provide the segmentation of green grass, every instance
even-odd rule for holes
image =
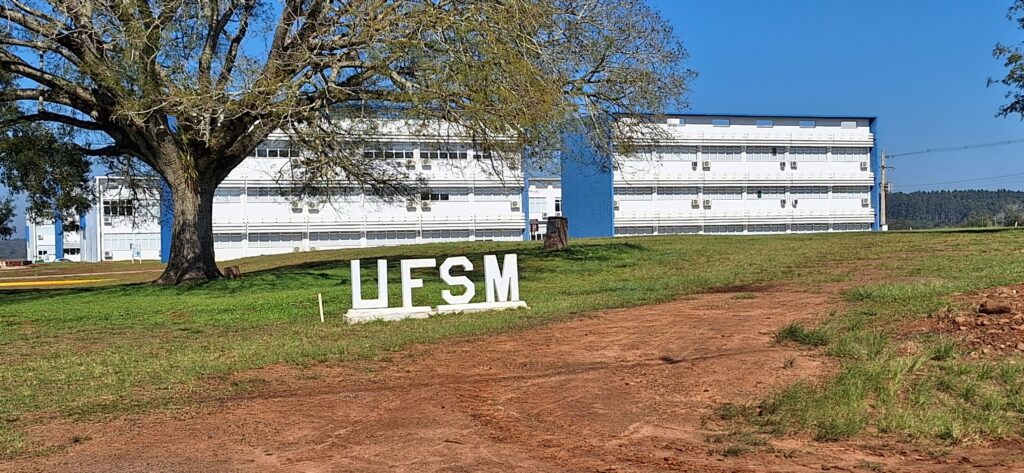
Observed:
[[[906,322],[929,315],[949,305],[950,294],[1024,281],[1024,267],[1016,249],[1007,249],[993,253],[982,250],[995,235],[978,234],[975,243],[950,245],[958,250],[930,255],[903,255],[884,281],[851,289],[843,293],[851,308],[832,314],[818,327],[811,329],[792,325],[779,332],[779,338],[814,345],[823,344],[825,353],[838,359],[841,368],[835,377],[816,383],[797,383],[762,403],[760,416],[746,415],[746,419],[775,434],[809,431],[819,441],[835,441],[866,433],[893,435],[921,442],[936,442],[949,445],[986,439],[1014,438],[1024,435],[1024,366],[1020,358],[993,361],[978,361],[961,357],[954,341],[938,336],[905,334],[900,329]],[[817,333],[828,334],[821,337],[808,335]],[[899,349],[911,346],[915,350]]]
[[[776,341],[780,343],[791,342],[814,347],[826,345],[829,341],[829,334],[824,330],[820,328],[806,328],[802,323],[794,322],[781,329],[776,335]]]
[[[899,356],[888,330],[900,318],[921,316],[945,304],[941,297],[952,292],[1018,281],[1024,273],[1024,232],[1007,231],[775,236],[771,237],[664,237],[579,241],[568,252],[544,253],[536,243],[467,243],[293,254],[239,260],[244,278],[173,288],[136,284],[86,288],[7,291],[0,295],[0,459],[34,451],[20,433],[42,414],[77,420],[185,406],[259,388],[261,383],[234,374],[278,363],[301,365],[382,358],[413,344],[524,329],[600,309],[651,304],[724,286],[743,287],[784,280],[815,286],[855,278],[863,271],[881,272],[877,283],[846,293],[851,310],[832,315],[820,330],[803,327],[791,340],[820,346],[843,362],[838,378],[818,385],[798,385],[769,401],[765,425],[776,431],[813,430],[824,440],[848,436],[870,428],[883,432],[907,432],[937,438],[963,439],[978,435],[1015,435],[1024,397],[1019,373],[1003,363],[988,368],[961,359],[939,339],[916,357]],[[520,256],[521,292],[530,310],[437,317],[426,320],[346,325],[340,320],[350,302],[348,259],[389,258],[394,282],[399,258],[468,255],[480,269],[483,254],[517,252]],[[437,305],[442,285],[435,272],[423,271],[426,287],[415,292],[417,305]],[[327,323],[320,325],[316,305],[317,292],[324,295]],[[371,270],[362,282],[367,295],[376,290]],[[399,285],[393,282],[388,291],[398,306]],[[937,408],[934,417],[922,411],[921,407]],[[928,396],[929,386],[940,394]]]

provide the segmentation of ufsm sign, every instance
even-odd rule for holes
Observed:
[[[499,310],[528,307],[520,298],[517,254],[505,254],[501,265],[495,255],[484,255],[484,280],[485,302],[471,302],[476,295],[476,285],[467,275],[453,275],[452,270],[459,267],[462,273],[474,272],[474,264],[466,257],[462,256],[446,258],[438,267],[436,259],[410,259],[399,262],[402,307],[389,307],[388,276],[388,260],[377,259],[377,293],[375,298],[364,298],[362,292],[362,269],[360,260],[351,260],[352,308],[346,314],[346,322],[353,323],[375,320],[395,320],[407,318],[425,318],[435,314]],[[412,276],[413,269],[438,268],[439,277],[450,287],[463,287],[458,296],[450,289],[441,290],[441,297],[446,303],[435,308],[427,306],[415,306],[413,302],[413,289],[423,288],[423,280]]]

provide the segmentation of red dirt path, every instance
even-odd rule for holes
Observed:
[[[983,471],[1022,471],[1020,444],[972,447],[935,459],[905,446],[874,439],[823,444],[799,437],[772,441],[777,453],[765,450],[729,458],[716,453],[728,444],[713,444],[707,438],[717,433],[713,410],[723,402],[753,402],[798,379],[819,377],[831,370],[827,359],[813,351],[772,343],[774,331],[791,321],[818,317],[834,303],[829,295],[775,288],[747,299],[728,293],[708,294],[661,305],[603,312],[587,318],[511,334],[414,348],[390,363],[297,369],[278,367],[245,374],[271,380],[270,388],[248,398],[236,399],[215,407],[171,414],[158,413],[102,424],[50,424],[33,429],[29,434],[61,448],[55,455],[0,464],[1,471],[139,472],[296,472],[449,471],[453,472],[666,471],[921,471],[962,471],[970,466]],[[69,446],[74,436],[88,440]]]

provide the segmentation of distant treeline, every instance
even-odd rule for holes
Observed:
[[[958,190],[956,191],[933,191],[889,194],[888,211],[888,223],[890,229],[920,229],[962,226],[966,227],[1013,226],[1024,225],[1024,192],[1003,190]]]

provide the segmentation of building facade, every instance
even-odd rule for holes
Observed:
[[[294,200],[281,172],[302,156],[284,134],[274,134],[228,176],[215,192],[214,231],[217,259],[226,260],[259,255],[346,248],[457,241],[517,241],[543,238],[547,216],[567,215],[572,237],[696,234],[758,234],[878,230],[878,165],[874,118],[750,116],[738,115],[675,115],[657,119],[663,132],[653,147],[627,155],[604,156],[580,137],[566,136],[558,175],[506,166],[450,136],[431,138],[393,130],[364,151],[367,158],[392,160],[424,187],[418,197],[382,201],[353,187],[339,187],[327,202],[315,203]],[[90,261],[167,258],[172,212],[167,199],[135,199],[117,179],[98,177],[96,209],[81,219],[80,228],[68,233],[55,225],[34,225],[29,228],[29,255]]]
[[[729,115],[676,115],[657,119],[661,135],[654,146],[632,154],[604,157],[579,137],[567,139],[566,149],[573,149],[572,163],[563,162],[562,185],[571,232],[581,236],[707,234],[758,234],[859,231],[878,230],[879,177],[874,118],[762,116]]]

